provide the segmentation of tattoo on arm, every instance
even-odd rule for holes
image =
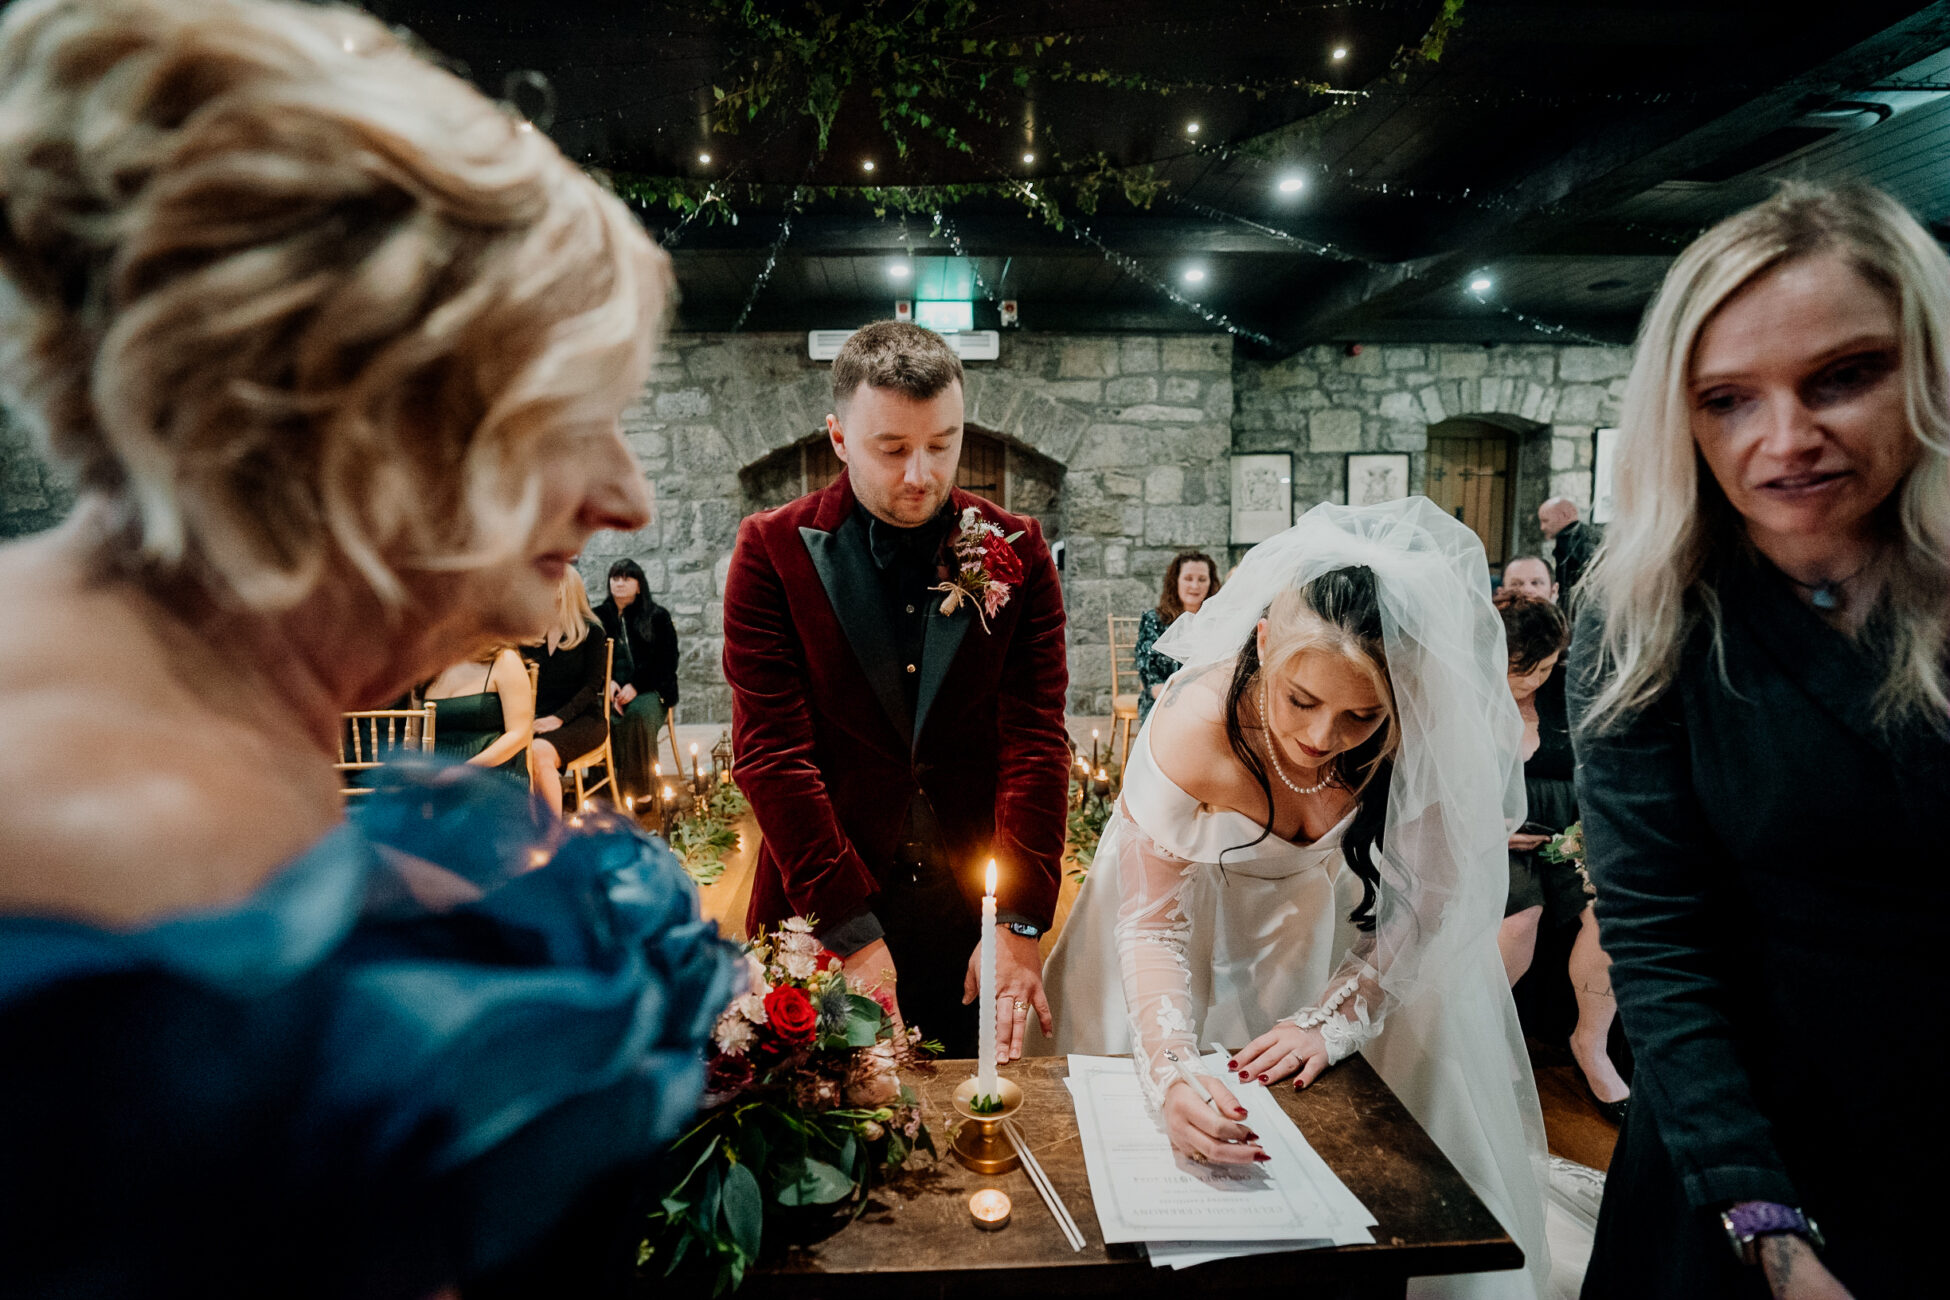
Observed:
[[[1159,709],[1172,707],[1186,686],[1194,681],[1200,680],[1226,665],[1219,663],[1214,663],[1201,666],[1189,672],[1181,671],[1174,676],[1154,707]]]
[[[1759,1257],[1770,1286],[1777,1290],[1791,1283],[1798,1252],[1795,1247],[1801,1244],[1800,1238],[1787,1234],[1773,1234],[1759,1238]]]

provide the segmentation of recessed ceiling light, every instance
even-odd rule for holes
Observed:
[[[1206,272],[1202,269],[1194,267],[1184,271],[1183,276],[1184,281],[1188,283],[1197,283],[1203,281],[1206,277]]]
[[[1346,47],[1335,47],[1332,52],[1332,58],[1335,60],[1341,60],[1347,57],[1348,51]]]
[[[1469,289],[1475,293],[1486,293],[1493,287],[1493,282],[1488,276],[1476,276],[1469,282]]]
[[[865,160],[862,165],[864,171],[871,172],[875,170],[875,163],[871,160]]]
[[[911,269],[905,260],[897,260],[888,265],[888,274],[895,279],[904,279],[908,277]]]
[[[1283,193],[1294,193],[1299,191],[1303,188],[1304,182],[1300,176],[1288,176],[1279,181],[1278,186],[1279,191]]]
[[[1027,152],[1022,155],[1023,164],[1034,164],[1036,157],[1033,152]]]
[[[1195,121],[1187,123],[1185,129],[1187,134],[1194,135],[1198,134],[1200,130],[1200,124]]]
[[[701,152],[697,159],[700,164],[709,164],[712,160],[712,156],[707,152]]]

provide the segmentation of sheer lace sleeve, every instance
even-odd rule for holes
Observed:
[[[1186,948],[1192,925],[1182,909],[1184,888],[1198,864],[1164,849],[1130,817],[1121,799],[1111,817],[1116,841],[1115,862],[1098,864],[1116,870],[1120,895],[1114,934],[1129,1017],[1134,1061],[1152,1104],[1160,1104],[1176,1070],[1166,1051],[1188,1062],[1197,1059],[1197,1043]]]
[[[1287,1019],[1304,1027],[1317,1027],[1327,1043],[1330,1065],[1359,1050],[1381,1033],[1387,1014],[1431,980],[1443,978],[1460,955],[1481,943],[1496,923],[1484,891],[1473,884],[1471,866],[1487,856],[1459,840],[1474,818],[1445,816],[1440,806],[1431,806],[1387,832],[1388,851],[1375,853],[1380,873],[1374,930],[1361,934],[1340,963],[1316,1007],[1305,1008]]]

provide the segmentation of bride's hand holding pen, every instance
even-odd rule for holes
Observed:
[[[1258,1135],[1245,1125],[1246,1110],[1219,1080],[1195,1074],[1175,1053],[1167,1052],[1178,1076],[1166,1091],[1162,1107],[1168,1134],[1174,1149],[1196,1162],[1214,1164],[1249,1164],[1271,1160],[1259,1143]]]

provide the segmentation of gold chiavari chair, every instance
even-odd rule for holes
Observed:
[[[1127,763],[1131,744],[1137,728],[1139,712],[1139,694],[1144,688],[1136,673],[1135,654],[1139,617],[1110,615],[1108,619],[1110,670],[1112,693],[1112,753],[1117,756],[1121,742],[1122,753],[1118,760],[1121,765]]]
[[[344,712],[340,736],[339,761],[334,764],[335,769],[345,774],[378,769],[394,752],[415,750],[430,754],[434,747],[437,701],[428,701],[420,708]],[[370,792],[368,787],[345,784],[340,792],[347,796],[360,795]]]

